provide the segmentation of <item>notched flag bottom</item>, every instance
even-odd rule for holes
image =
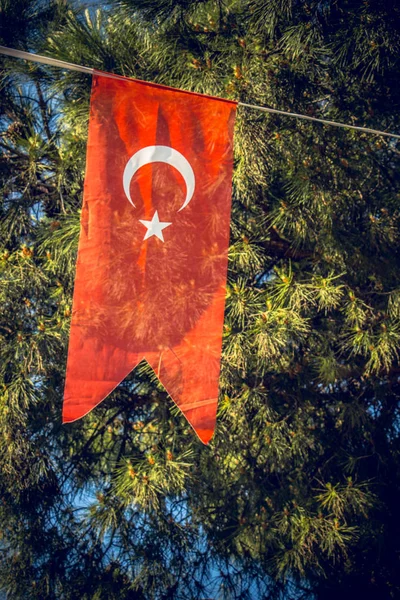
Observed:
[[[216,420],[226,285],[231,195],[233,129],[236,103],[122,78],[114,79],[96,73],[93,78],[85,181],[63,409],[63,422],[70,422],[82,417],[103,400],[145,358],[173,400],[183,413],[203,443],[207,444],[213,435]]]

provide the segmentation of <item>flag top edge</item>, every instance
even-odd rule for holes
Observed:
[[[172,91],[176,93],[186,94],[196,96],[226,103],[231,104],[236,107],[240,101],[232,100],[228,99],[192,91],[184,90],[170,86],[165,85],[129,77],[124,76],[117,74],[110,73],[94,69],[93,72],[93,76],[109,78],[116,79],[123,81],[127,83],[135,83],[151,87]]]

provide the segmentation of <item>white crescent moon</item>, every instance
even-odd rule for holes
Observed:
[[[190,164],[184,156],[178,151],[168,146],[156,145],[158,146],[148,146],[141,149],[134,154],[129,160],[125,167],[123,175],[123,183],[124,191],[130,203],[135,207],[130,194],[130,183],[135,173],[144,165],[155,162],[160,162],[168,164],[177,169],[181,174],[185,181],[186,187],[186,197],[184,202],[178,212],[184,209],[189,203],[194,193],[195,187],[195,178],[193,170]]]

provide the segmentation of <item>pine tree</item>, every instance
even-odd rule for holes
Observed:
[[[362,596],[382,599],[399,597],[399,396],[400,306],[399,265],[399,149],[394,139],[239,108],[235,132],[235,161],[229,273],[218,428],[210,447],[202,447],[145,362],[104,402],[80,422],[61,427],[61,408],[85,162],[90,84],[88,76],[3,58],[1,83],[0,370],[0,586],[11,598],[64,599],[327,598]],[[0,0],[1,43],[120,74],[209,94],[399,133],[399,94],[400,8],[394,0],[272,1],[113,0],[95,9],[79,10],[72,1]]]

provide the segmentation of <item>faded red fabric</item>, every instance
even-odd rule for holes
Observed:
[[[146,359],[202,441],[208,443],[215,429],[226,284],[231,198],[233,128],[236,109],[236,103],[122,78],[114,79],[96,73],[93,77],[86,172],[64,399],[63,422],[71,422],[85,415],[108,395],[141,360]],[[129,176],[128,162],[131,157],[153,156],[154,161],[137,168],[127,186],[124,175]],[[163,240],[148,230],[156,211],[160,222],[169,224],[162,229]],[[194,192],[187,206],[181,208],[187,198],[190,169],[194,177]],[[160,152],[172,154],[171,163],[157,161]],[[140,159],[133,158],[134,164],[140,165]]]

